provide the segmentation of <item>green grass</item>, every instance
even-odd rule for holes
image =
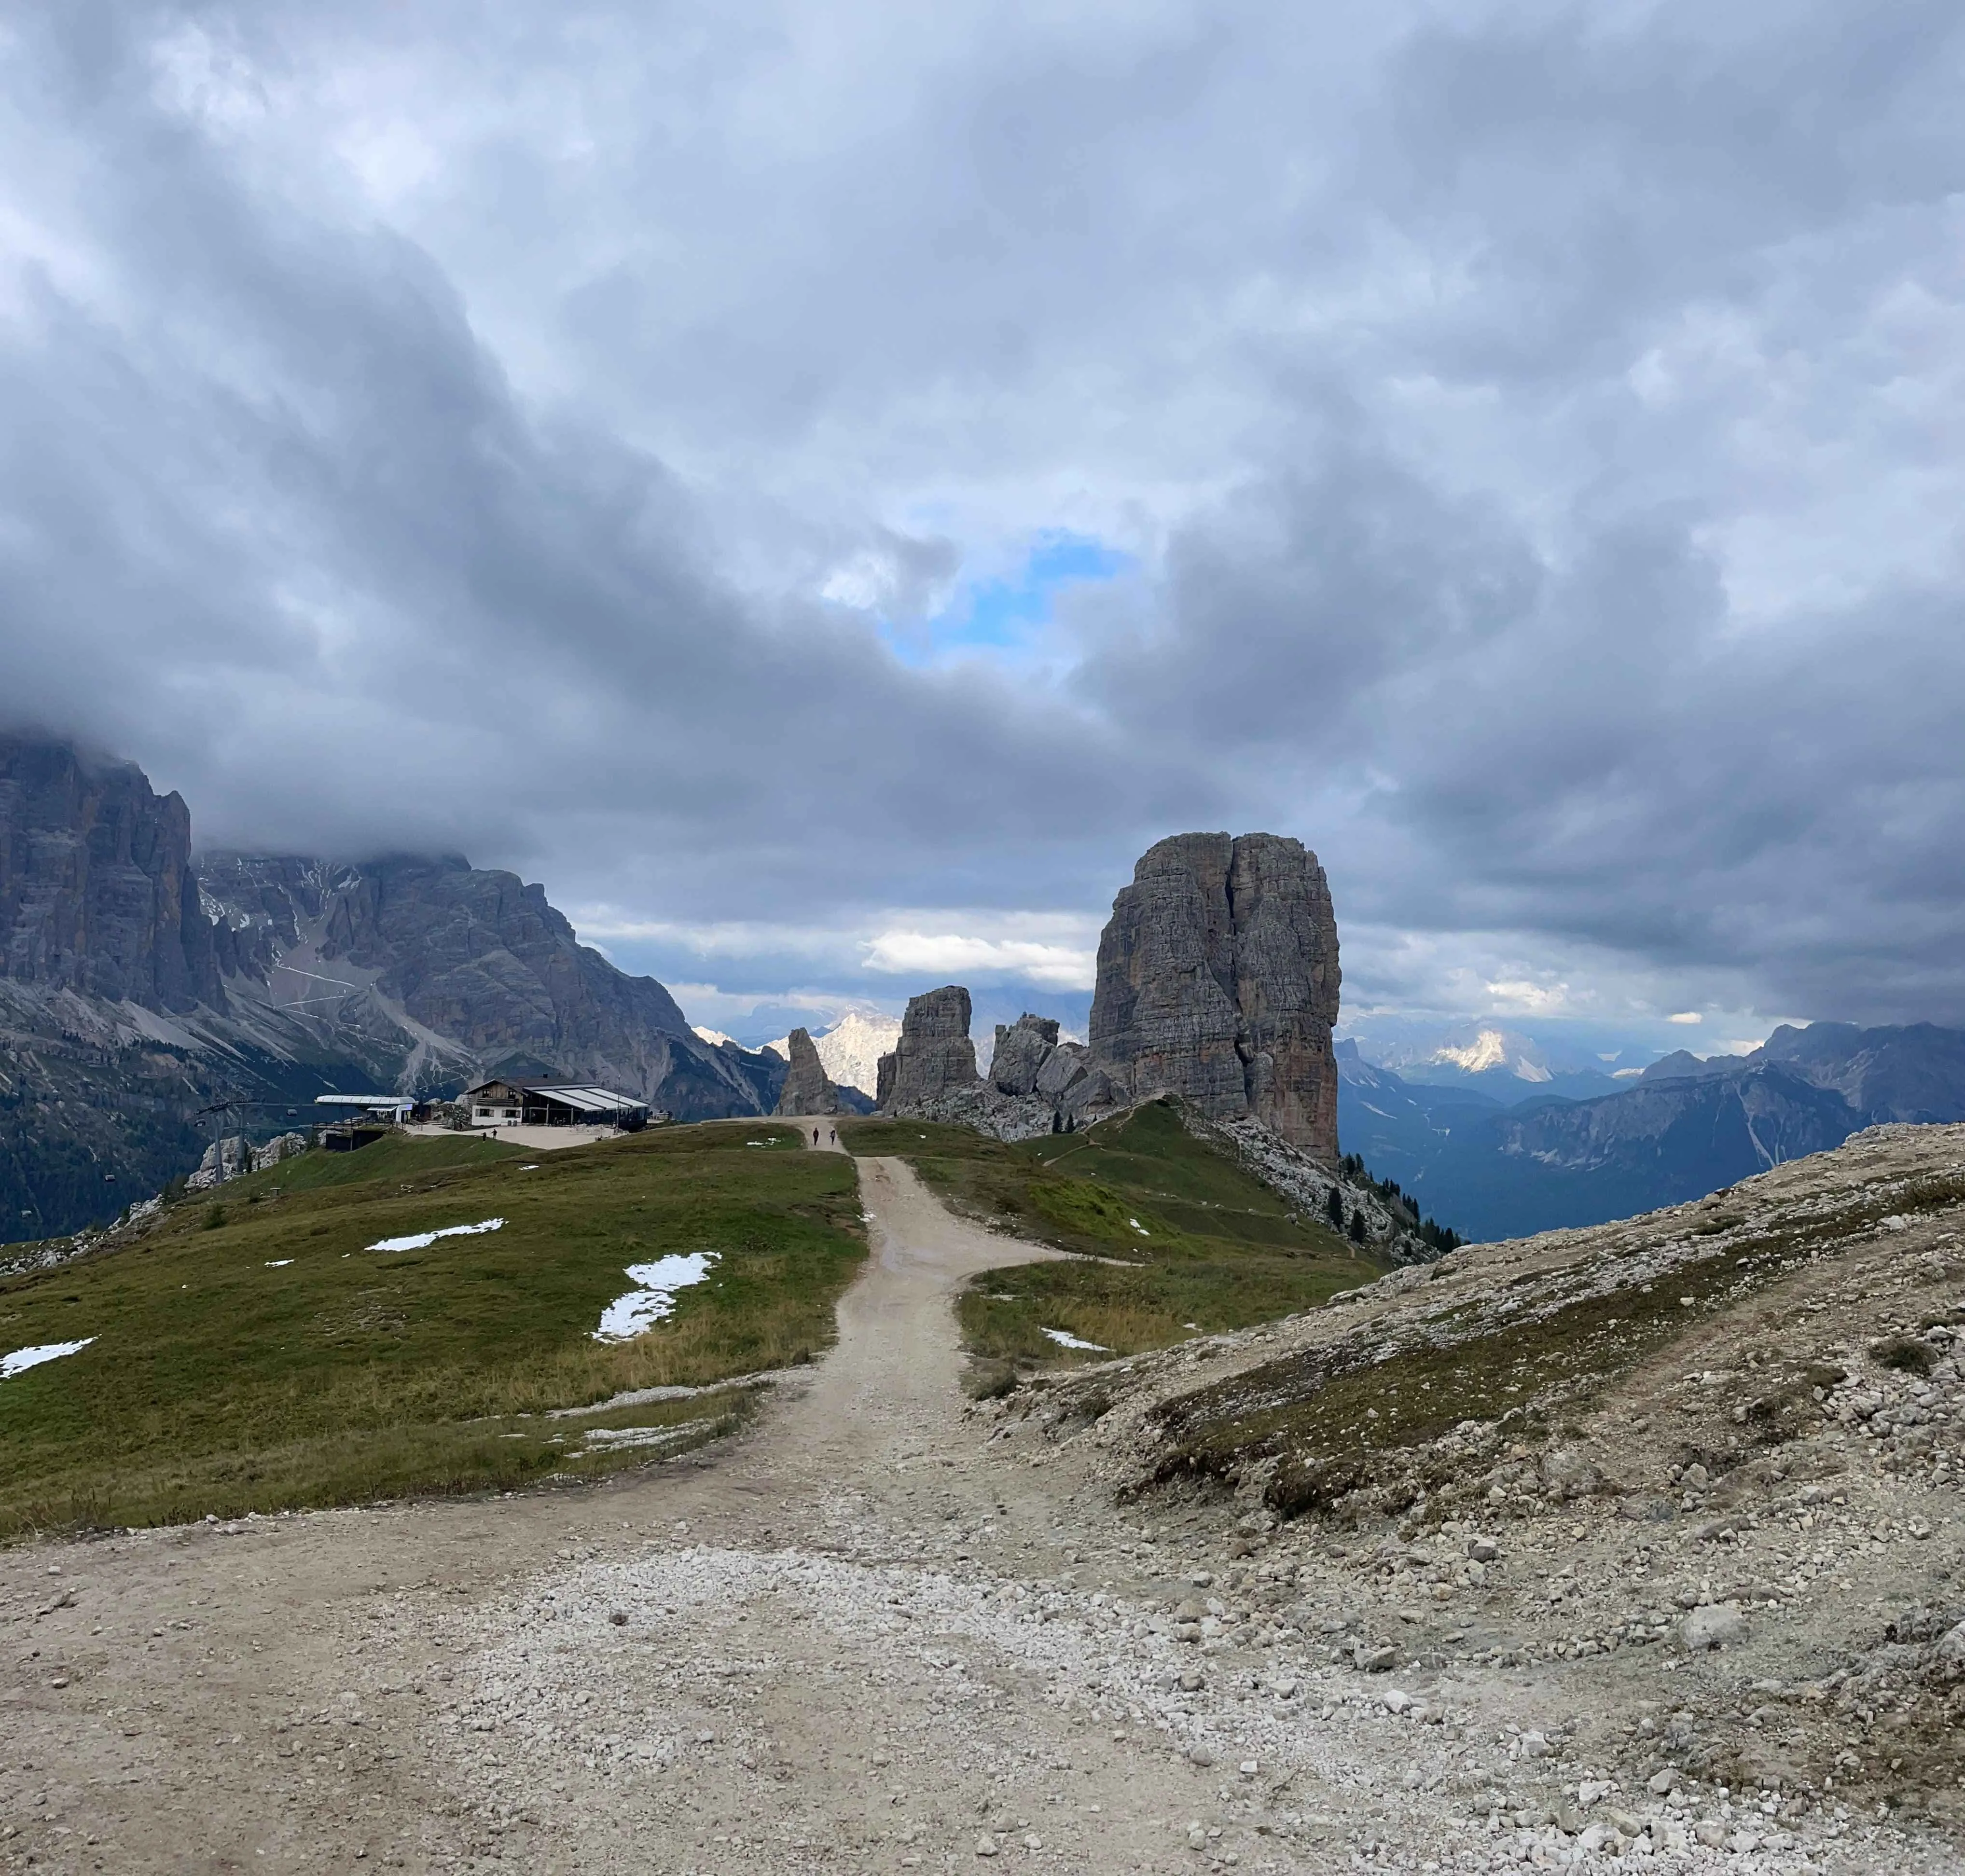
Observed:
[[[977,1279],[957,1304],[966,1344],[979,1357],[1032,1366],[1078,1364],[1098,1357],[1061,1348],[1041,1332],[1055,1328],[1120,1354],[1169,1345],[1196,1332],[1227,1331],[1314,1306],[1383,1270],[1320,1220],[1305,1218],[1226,1153],[1189,1133],[1172,1105],[1156,1102],[1080,1132],[1006,1145],[963,1129],[923,1122],[861,1120],[844,1123],[841,1139],[854,1155],[902,1157],[953,1208],[1017,1235],[1111,1261],[1028,1264],[992,1271]]]
[[[699,1383],[808,1360],[832,1338],[834,1302],[865,1254],[856,1183],[843,1158],[799,1152],[789,1130],[755,1121],[672,1129],[529,1158],[510,1145],[460,1138],[389,1141],[348,1155],[310,1155],[185,1201],[136,1245],[56,1270],[0,1280],[0,1351],[93,1336],[85,1350],[0,1382],[0,1539],[76,1525],[128,1524],[514,1485],[552,1473],[595,1472],[646,1457],[633,1449],[577,1456],[574,1423],[526,1418],[652,1386]],[[695,1250],[719,1254],[711,1279],[680,1294],[674,1316],[632,1343],[603,1345],[590,1339],[605,1304],[630,1288],[626,1264]],[[627,1423],[653,1427],[741,1413],[738,1396],[638,1408]],[[395,1254],[367,1250],[376,1240],[497,1216],[504,1228]]]
[[[445,1136],[391,1135],[352,1152],[310,1152],[249,1178],[230,1181],[220,1197],[228,1200],[251,1193],[313,1191],[333,1186],[376,1183],[391,1177],[420,1181],[436,1171],[486,1165],[503,1161],[541,1158],[515,1145],[459,1132]]]

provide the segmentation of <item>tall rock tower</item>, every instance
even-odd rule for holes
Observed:
[[[1340,977],[1336,928],[1327,881],[1314,855],[1294,839],[1269,834],[1186,834],[1159,841],[1137,863],[1133,883],[1120,891],[1101,940],[1090,1033],[1093,1061],[1132,1099],[1172,1092],[1216,1119],[1253,1116],[1325,1161],[1336,1163],[1337,1080],[1330,1033],[1338,1013]]]

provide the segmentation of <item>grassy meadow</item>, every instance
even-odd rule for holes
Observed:
[[[913,1121],[855,1120],[842,1124],[841,1140],[856,1155],[902,1157],[954,1209],[1012,1234],[1097,1259],[1008,1267],[978,1277],[957,1306],[966,1346],[984,1361],[1035,1367],[1096,1360],[1098,1353],[1062,1346],[1043,1332],[1050,1328],[1119,1354],[1168,1345],[1197,1332],[1226,1331],[1305,1309],[1381,1273],[1383,1268],[1318,1219],[1305,1217],[1224,1152],[1189,1134],[1172,1106],[1156,1102],[1081,1132],[1007,1145],[961,1128]]]
[[[140,1240],[59,1268],[0,1279],[0,1352],[93,1337],[82,1351],[0,1380],[0,1540],[43,1531],[134,1524],[512,1485],[628,1464],[720,1431],[747,1410],[741,1393],[545,1419],[547,1410],[592,1406],[632,1389],[705,1383],[809,1360],[834,1335],[833,1304],[865,1255],[854,1169],[842,1157],[801,1152],[791,1130],[759,1120],[661,1129],[565,1152],[538,1153],[471,1137],[390,1139],[352,1155],[313,1153],[178,1203]],[[673,1316],[632,1341],[604,1344],[591,1338],[608,1303],[635,1287],[625,1267],[696,1251],[717,1254],[708,1280],[679,1292]],[[394,1253],[367,1249],[377,1241],[497,1217],[503,1228]]]

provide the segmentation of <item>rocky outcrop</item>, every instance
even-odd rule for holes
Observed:
[[[88,760],[69,744],[15,734],[0,737],[0,975],[14,982],[169,1013],[225,1006],[211,923],[202,911],[191,862],[189,811],[178,795],[157,795],[134,765]]]
[[[1176,1094],[1213,1119],[1255,1119],[1320,1160],[1336,1161],[1337,1081],[1330,1032],[1339,1009],[1338,938],[1327,882],[1316,857],[1294,839],[1269,834],[1191,834],[1159,841],[1140,859],[1101,936],[1090,1033],[1092,1066],[1108,1075],[1121,1097],[1138,1101],[1161,1093]]]
[[[1039,1075],[1059,1042],[1060,1025],[1056,1020],[1041,1017],[1027,1012],[1013,1025],[996,1025],[994,1052],[989,1074],[989,1084],[999,1092],[1011,1097],[1028,1096],[1036,1091]]]
[[[1057,1021],[1026,1013],[1015,1025],[999,1025],[989,1078],[978,1077],[966,1030],[971,1007],[966,990],[951,985],[911,1001],[899,1046],[880,1065],[880,1112],[964,1125],[1009,1142],[1073,1129],[1122,1104],[1111,1081],[1092,1063],[1084,1045],[1060,1042]]]
[[[779,1116],[831,1115],[840,1111],[839,1090],[827,1075],[809,1032],[800,1026],[792,1030],[786,1040],[790,1065],[775,1110]]]
[[[893,1052],[880,1058],[877,1103],[882,1111],[910,1111],[952,1091],[971,1088],[979,1082],[974,1048],[968,1033],[973,1009],[968,990],[950,985],[910,998],[903,1017],[902,1032]]]
[[[207,1147],[198,1168],[185,1181],[187,1190],[203,1191],[249,1173],[266,1170],[310,1149],[307,1136],[291,1131],[256,1147],[244,1135],[230,1135]]]

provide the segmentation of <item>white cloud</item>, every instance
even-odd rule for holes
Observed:
[[[1570,985],[1565,982],[1541,984],[1525,979],[1488,981],[1484,987],[1498,1008],[1510,1013],[1554,1014],[1565,1009],[1570,1002]]]
[[[1085,949],[1027,940],[993,939],[959,934],[896,929],[883,931],[868,941],[864,968],[883,973],[960,980],[975,976],[1011,977],[1053,989],[1085,990],[1092,987],[1095,976],[1095,952]]]
[[[1665,1020],[1674,1024],[1687,1026],[1698,1025],[1703,1020],[1701,1013],[1695,1011],[1684,1011],[1669,1014]]]

